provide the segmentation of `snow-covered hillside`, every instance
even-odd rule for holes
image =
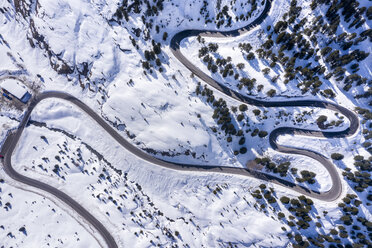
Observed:
[[[250,243],[253,236],[256,243],[266,246],[277,242],[274,238],[262,231],[269,224],[278,235],[283,235],[280,224],[264,214],[255,211],[253,198],[250,194],[250,189],[261,182],[215,174],[200,175],[193,173],[182,173],[154,166],[137,158],[118,145],[100,128],[90,121],[88,116],[84,116],[68,104],[54,100],[38,106],[32,118],[38,122],[26,129],[14,158],[16,169],[29,176],[54,186],[71,195],[80,192],[75,199],[85,207],[91,209],[94,213],[110,230],[124,247],[130,245],[141,246],[152,243],[167,246],[173,244],[187,244],[191,247],[210,246],[218,246],[219,242],[226,243],[230,242],[234,243],[242,241]],[[256,223],[257,233],[247,233],[246,223]],[[54,106],[54,117],[44,115],[51,105]],[[61,126],[69,133],[68,137],[59,131]],[[215,195],[211,192],[218,188],[222,191]],[[48,126],[40,128],[38,123],[44,123]],[[86,122],[79,124],[82,118],[86,118]],[[283,236],[282,245],[286,242]]]
[[[122,147],[87,115],[69,102],[50,98],[37,105],[12,157],[12,166],[21,174],[48,184],[66,193],[90,212],[106,227],[120,247],[247,247],[326,246],[338,244],[371,245],[371,154],[372,124],[371,105],[372,9],[368,1],[273,0],[271,8],[263,22],[248,32],[236,37],[189,37],[180,42],[180,50],[186,58],[208,75],[241,94],[269,101],[284,101],[312,99],[334,102],[358,114],[361,125],[352,137],[333,139],[293,135],[281,135],[276,142],[287,147],[307,149],[321,154],[335,165],[341,180],[342,194],[337,201],[327,202],[305,198],[289,189],[258,179],[215,173],[180,172],[156,166],[137,157]],[[260,107],[243,104],[212,88],[191,72],[171,53],[170,39],[181,30],[234,30],[253,22],[264,10],[266,1],[220,0],[124,0],[10,0],[0,2],[0,81],[17,78],[35,98],[43,92],[60,91],[73,95],[89,106],[130,143],[157,158],[177,163],[212,166],[218,165],[259,170],[316,191],[326,192],[332,188],[331,176],[322,164],[308,157],[277,152],[270,145],[269,134],[278,127],[290,127],[329,132],[343,131],[351,125],[349,118],[334,110],[310,107]],[[67,247],[105,247],[103,240],[87,222],[51,195],[16,182],[6,175],[0,161],[0,247],[29,247],[40,246]],[[10,130],[16,130],[28,106],[7,95],[0,95],[0,148]],[[209,99],[214,99],[224,106],[229,126],[219,119],[218,106]]]
[[[12,179],[8,179],[4,172],[0,171],[0,216],[1,220],[0,227],[0,241],[1,247],[46,247],[50,246],[55,247],[100,247],[104,242],[98,237],[94,238],[94,234],[85,221],[85,220],[75,214],[62,203],[57,201],[53,198],[45,197],[44,193],[17,183],[12,182]]]

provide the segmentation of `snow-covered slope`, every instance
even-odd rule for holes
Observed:
[[[0,216],[1,220],[0,227],[0,243],[1,247],[46,247],[50,246],[55,247],[99,247],[104,243],[99,237],[95,237],[91,230],[85,221],[75,214],[62,203],[50,198],[46,198],[43,193],[31,188],[12,182],[12,179],[8,179],[2,170],[0,173]]]
[[[326,74],[334,69],[321,58],[318,63],[326,68],[318,93],[330,88],[336,95],[331,99],[320,94],[302,93],[304,78],[298,75],[287,83],[285,66],[279,63],[271,67],[272,56],[260,56],[258,51],[268,39],[276,40],[278,33],[270,34],[278,22],[288,18],[287,12],[300,5],[302,9],[292,24],[308,17],[308,22],[300,28],[313,30],[315,17],[326,15],[329,4],[324,3],[312,10],[315,1],[274,0],[267,18],[250,32],[235,38],[205,38],[204,45],[196,37],[182,41],[181,51],[191,61],[205,72],[241,93],[268,100],[307,99],[321,99],[335,102],[352,110],[358,106],[362,126],[353,137],[333,140],[285,135],[278,138],[278,142],[283,145],[313,150],[331,159],[333,154],[340,153],[345,157],[339,161],[333,160],[342,179],[343,200],[329,203],[315,201],[312,207],[297,204],[297,199],[287,205],[279,200],[283,195],[295,199],[297,194],[283,187],[261,186],[264,181],[238,176],[174,171],[157,167],[141,160],[121,147],[75,106],[61,100],[47,99],[37,106],[13,156],[13,165],[18,172],[47,183],[70,195],[104,224],[121,247],[175,246],[184,247],[283,247],[303,239],[320,235],[326,247],[339,238],[332,229],[344,232],[339,226],[345,225],[349,236],[341,239],[343,244],[366,240],[371,221],[370,169],[362,170],[371,160],[371,120],[370,113],[371,55],[358,62],[358,73],[367,80],[363,83],[353,83],[349,91],[344,90],[345,83],[334,76],[326,80]],[[268,133],[278,127],[289,126],[314,130],[341,131],[350,125],[348,118],[334,111],[308,107],[270,108],[249,106],[247,111],[239,111],[240,103],[215,90],[214,97],[225,100],[236,129],[243,131],[241,136],[227,135],[213,116],[216,108],[207,101],[207,97],[195,93],[197,87],[205,85],[174,57],[169,49],[170,38],[179,31],[187,29],[231,30],[247,25],[262,12],[265,1],[193,0],[120,1],[116,0],[16,0],[0,2],[0,81],[15,78],[25,85],[34,96],[46,91],[63,91],[76,96],[98,113],[126,139],[153,156],[170,161],[196,164],[247,167],[255,157],[269,158],[277,165],[289,165],[285,179],[298,183],[302,170],[316,172],[315,183],[301,182],[304,187],[324,192],[331,188],[330,176],[322,165],[307,157],[278,153],[269,146]],[[0,245],[26,247],[38,244],[60,247],[94,247],[100,245],[89,226],[66,207],[47,194],[23,191],[32,189],[16,184],[1,171],[0,176],[6,179],[0,186],[0,220]],[[318,34],[319,42],[314,44],[311,36],[305,39],[318,55],[331,39],[336,40],[346,31],[348,39],[357,39],[364,30],[366,38],[351,48],[371,53],[371,20],[367,18],[369,3],[359,0],[359,8],[366,7],[361,14],[366,21],[359,27],[349,27],[339,9],[341,22],[332,38]],[[218,44],[218,51],[213,55],[215,59],[230,56],[233,65],[245,65],[226,78],[217,73],[212,75],[198,50],[209,43]],[[27,106],[0,96],[0,147],[8,130],[16,128]],[[234,77],[237,72],[243,77],[256,78],[256,87],[251,92],[239,86]],[[309,227],[304,229],[302,215],[293,212],[296,207],[305,207],[310,214]],[[239,43],[251,43],[256,59],[248,60]],[[318,60],[313,56],[292,67],[316,66]],[[352,51],[341,49],[341,42],[334,42],[331,46],[345,55]],[[362,230],[358,233],[354,232],[347,218],[352,218]],[[346,66],[345,77],[352,75],[354,62]],[[282,47],[275,43],[269,50],[278,54]],[[271,170],[253,165],[257,169],[278,175]],[[268,92],[275,89],[276,94],[268,98]],[[292,57],[292,52],[285,51],[284,56]],[[284,29],[293,34],[293,26]],[[24,225],[27,235],[19,230]],[[354,217],[348,213],[358,211]],[[266,76],[263,70],[270,67]],[[318,123],[325,115],[326,121]],[[11,210],[5,203],[13,204]],[[246,152],[238,152],[244,147]]]
[[[48,127],[41,127],[36,123],[26,129],[14,158],[14,166],[26,175],[48,183],[71,195],[76,195],[75,199],[83,206],[92,210],[95,216],[108,227],[122,247],[130,245],[140,246],[161,244],[165,246],[173,244],[188,244],[192,247],[206,246],[211,247],[230,242],[256,243],[265,246],[280,242],[273,237],[260,230],[264,230],[268,224],[277,235],[282,236],[281,224],[273,220],[268,216],[255,210],[253,197],[249,193],[250,189],[261,182],[243,178],[213,174],[182,173],[154,166],[134,156],[115,143],[104,131],[69,104],[55,100],[49,100],[37,107],[32,119],[41,123],[46,123]],[[256,225],[257,231],[253,233],[246,229],[247,222]],[[211,192],[219,187],[221,192],[215,194]],[[68,132],[67,136],[60,130],[61,126]],[[286,239],[282,237],[281,245],[285,245]],[[78,120],[87,119],[83,124]],[[55,112],[46,116],[46,112]],[[74,192],[80,191],[78,197]],[[52,105],[54,110],[48,111]]]

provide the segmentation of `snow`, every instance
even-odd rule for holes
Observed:
[[[278,137],[278,143],[286,146],[293,147],[299,147],[299,145],[304,149],[310,149],[326,156],[330,158],[332,153],[337,153],[346,154],[352,157],[359,153],[353,145],[359,143],[357,144],[363,143],[364,139],[360,131],[358,133],[351,137],[339,139],[334,139],[316,138],[296,136],[296,137],[289,135],[282,135]]]
[[[6,90],[19,99],[23,99],[22,98],[27,92],[27,90],[25,88],[25,86],[21,86],[18,81],[18,80],[11,79],[7,79],[2,82],[1,81],[0,87],[1,87]]]
[[[0,71],[5,70],[13,70],[17,69],[16,65],[14,65],[11,55],[10,57],[8,52],[7,54],[5,51],[6,50],[0,49],[0,56],[2,60],[0,64]],[[0,44],[2,44],[1,39],[0,40]],[[1,77],[1,73],[0,75]]]
[[[0,206],[0,217],[1,221],[0,226],[0,235],[1,245],[7,247],[44,247],[48,246],[57,247],[101,247],[102,241],[94,237],[84,222],[69,209],[65,207],[59,202],[49,196],[45,197],[42,193],[36,190],[14,182],[5,175],[4,171],[0,170],[0,178],[6,181],[0,184]],[[25,227],[25,233],[18,229]]]
[[[275,151],[270,151],[266,154],[275,161],[287,161],[291,162],[290,168],[288,174],[285,178],[286,180],[295,182],[307,188],[311,188],[313,190],[320,192],[326,192],[331,189],[332,185],[331,178],[328,172],[323,165],[316,161],[310,158],[303,156],[295,155],[289,154],[291,155],[284,155]],[[296,178],[290,171],[291,168],[295,168],[299,170],[297,174],[304,170],[305,170],[317,173],[315,178],[316,182],[315,184],[304,183],[300,183],[294,179]],[[296,148],[301,147],[297,142]]]
[[[159,209],[168,218],[158,217],[160,226],[166,226],[173,231],[178,230],[181,234],[183,241],[177,239],[177,242],[185,242],[192,246],[216,246],[220,243],[234,242],[255,243],[265,246],[269,246],[273,244],[285,244],[285,238],[282,233],[281,223],[275,221],[268,216],[255,210],[249,202],[248,206],[242,198],[243,194],[248,201],[253,201],[248,190],[260,181],[243,177],[214,174],[201,174],[190,172],[179,172],[158,167],[143,161],[134,156],[118,145],[99,127],[86,116],[79,115],[74,107],[69,112],[76,120],[65,121],[66,118],[59,118],[67,113],[66,108],[70,108],[69,104],[61,100],[49,99],[46,104],[37,106],[31,120],[46,121],[48,127],[57,128],[63,126],[70,134],[74,135],[79,139],[73,140],[59,133],[31,125],[25,129],[18,148],[13,157],[16,169],[22,171],[27,175],[52,185],[75,197],[77,201],[94,213],[106,226],[124,246],[129,245],[144,246],[152,237],[160,235],[162,242],[170,242],[153,226],[157,221],[146,221],[140,218],[139,224],[145,225],[141,229],[131,219],[144,209],[155,216],[146,199],[139,195],[148,196],[155,205],[155,209]],[[98,151],[113,167],[128,173],[129,180],[124,180],[110,169],[104,161],[100,160],[83,146],[84,142]],[[55,101],[60,113],[51,113],[58,118],[50,118],[42,114],[46,105],[52,105]],[[81,169],[72,165],[64,158],[74,158],[78,147],[81,152]],[[130,200],[136,186],[128,182],[135,182],[142,186],[143,192],[137,196],[140,201],[134,203]],[[51,171],[54,167],[56,153],[63,159],[59,164],[62,169],[59,177]],[[97,177],[102,171],[104,167],[110,176],[112,184],[101,178],[101,183],[97,183]],[[208,187],[214,188],[217,183],[225,187],[222,194],[214,197]],[[103,189],[107,189],[109,193],[125,211],[117,212],[117,206],[109,202],[107,194]],[[256,231],[247,233],[246,226],[248,222],[256,225]],[[272,233],[277,233],[274,237],[263,232],[267,226],[271,226]],[[138,237],[132,233],[143,230],[146,235]],[[58,152],[63,146],[67,145],[66,155]],[[127,191],[124,201],[117,197]],[[92,194],[101,196],[99,202]],[[43,162],[42,158],[49,158],[49,162]],[[39,138],[45,135],[47,142]],[[79,198],[73,193],[80,191]],[[68,163],[68,167],[63,166],[64,161]],[[167,218],[172,219],[176,221],[171,223]],[[37,167],[41,163],[43,170]],[[75,126],[80,120],[80,126]],[[277,240],[278,235],[283,240]],[[190,224],[184,223],[183,218]],[[62,174],[66,179],[61,179]],[[189,219],[192,219],[192,226]]]
[[[76,64],[81,71],[79,63],[87,62],[91,68],[89,86],[83,90],[80,87],[82,79],[76,79],[72,76],[67,76],[71,81],[49,69],[50,65],[47,59],[34,49],[30,49],[28,43],[23,44],[19,41],[9,42],[13,37],[22,37],[24,31],[21,26],[6,20],[6,25],[12,26],[14,35],[9,34],[9,28],[4,28],[4,33],[12,49],[26,55],[21,57],[32,75],[39,73],[46,81],[41,85],[46,90],[58,90],[68,92],[82,99],[110,122],[120,126],[123,137],[128,137],[127,132],[131,135],[135,136],[132,141],[141,147],[150,149],[159,152],[154,156],[161,156],[162,151],[173,155],[164,157],[175,161],[189,161],[193,163],[219,164],[238,166],[244,166],[247,160],[253,158],[265,148],[267,144],[262,148],[251,148],[257,151],[242,157],[238,162],[233,154],[234,147],[228,147],[228,144],[209,129],[217,124],[211,117],[212,108],[193,94],[198,79],[189,77],[190,73],[174,58],[169,55],[169,65],[164,65],[166,72],[155,76],[144,76],[139,61],[143,59],[141,54],[136,51],[128,38],[129,34],[128,30],[116,25],[110,27],[102,17],[108,17],[116,10],[113,2],[104,3],[100,1],[94,2],[91,8],[88,2],[79,2],[74,4],[70,1],[41,1],[35,23],[55,53],[70,63]],[[194,13],[190,20],[179,17],[183,15],[183,6],[176,9],[181,13],[169,16],[165,14],[160,18],[169,19],[169,33],[174,32],[197,25],[204,25],[202,18],[198,21],[198,13]],[[274,1],[275,6],[269,18],[274,18],[286,9],[285,5]],[[178,3],[174,2],[165,2],[169,5],[166,11],[175,11],[171,4],[189,5],[196,6],[195,1]],[[242,27],[256,17],[262,9],[260,3],[257,12],[248,21],[239,23]],[[270,121],[264,123],[263,127],[269,131],[274,124]],[[256,126],[264,122],[250,114]],[[189,150],[196,153],[196,159],[184,154]],[[259,139],[252,137],[252,143],[256,146],[261,145]],[[187,54],[192,54],[196,50],[191,46]],[[176,18],[185,19],[182,23],[175,22]],[[166,45],[163,50],[167,54],[171,54]],[[128,49],[131,52],[122,52],[117,48]],[[205,28],[213,28],[213,24],[209,23]],[[303,127],[311,125],[311,120],[308,121]],[[253,36],[257,37],[257,31],[253,29]],[[237,105],[239,102],[231,102],[231,105]],[[270,113],[278,111],[271,108]],[[214,1],[209,8],[213,9]],[[225,96],[216,93],[220,98]],[[59,38],[63,33],[64,39]],[[59,25],[64,22],[68,25]],[[133,85],[129,83],[132,78]]]
[[[366,92],[368,89],[367,83],[359,87],[353,87],[348,94],[340,87],[338,82],[333,79],[330,81],[322,78],[322,85],[320,89],[331,88],[336,94],[335,99],[329,99],[319,95],[313,96],[309,91],[305,94],[296,86],[302,80],[296,79],[284,85],[284,67],[277,65],[270,69],[269,75],[264,75],[262,71],[265,68],[269,68],[269,62],[265,59],[258,59],[258,55],[255,52],[255,59],[248,60],[239,47],[239,43],[248,43],[253,47],[251,51],[253,52],[260,48],[265,40],[266,36],[264,30],[267,26],[271,26],[282,19],[283,14],[288,11],[290,1],[273,1],[271,10],[261,25],[258,26],[246,33],[237,37],[222,37],[224,38],[203,37],[206,45],[209,43],[216,43],[219,47],[215,57],[217,58],[221,56],[225,58],[230,57],[233,64],[243,63],[246,67],[242,70],[238,70],[241,77],[256,78],[256,86],[260,84],[264,86],[259,93],[256,88],[250,92],[246,89],[239,90],[237,86],[237,81],[231,77],[223,78],[218,72],[213,74],[207,69],[207,63],[204,63],[202,59],[198,57],[198,52],[202,45],[197,41],[197,37],[192,37],[184,39],[180,45],[180,50],[185,57],[208,75],[220,82],[224,83],[230,88],[243,94],[262,99],[269,100],[281,100],[285,101],[289,98],[294,99],[317,99],[335,102],[350,109],[354,109],[356,105],[360,106],[366,104],[350,97],[349,93],[359,92],[359,94]],[[311,13],[308,9],[311,1],[301,0],[303,1],[297,1],[297,5],[302,7],[302,11],[299,19],[307,17],[309,21],[320,13]],[[372,73],[369,67],[371,59],[369,56],[368,58],[360,62],[360,69],[357,74],[364,75],[369,79]],[[371,53],[372,49],[369,45],[369,41],[365,41],[354,48]],[[273,97],[267,97],[266,92],[271,89],[275,89],[277,94]],[[306,61],[297,65],[303,66],[311,61],[314,65],[314,59],[312,58]],[[274,76],[279,76],[278,80],[274,83],[271,81]],[[367,30],[369,26],[365,25],[363,30]],[[276,49],[277,44],[272,49]],[[325,65],[321,61],[320,65]]]
[[[9,130],[16,128],[18,125],[18,123],[16,121],[12,120],[7,117],[0,114],[0,146],[2,145],[5,140],[7,134]]]
[[[306,157],[279,153],[272,150],[267,139],[246,135],[249,152],[235,157],[233,151],[239,148],[238,140],[228,143],[223,133],[213,133],[210,128],[217,125],[212,117],[213,109],[205,100],[193,94],[199,79],[191,76],[189,71],[172,56],[168,46],[169,40],[162,42],[162,59],[164,72],[144,75],[141,63],[143,50],[151,48],[150,41],[137,37],[138,50],[133,47],[129,38],[133,33],[133,28],[146,29],[138,16],[121,25],[110,21],[120,1],[114,0],[105,1],[39,0],[31,14],[36,30],[41,34],[54,55],[50,59],[43,45],[32,48],[28,38],[32,36],[28,21],[16,14],[12,3],[4,1],[0,4],[6,14],[0,16],[0,71],[1,79],[16,72],[26,78],[25,85],[30,89],[33,84],[40,86],[40,92],[57,90],[67,92],[79,98],[107,120],[124,137],[140,148],[155,151],[154,156],[171,161],[198,164],[246,167],[246,162],[256,157],[268,156],[276,162],[291,161],[291,167],[316,172],[317,184],[303,186],[325,192],[331,187],[329,175],[322,165]],[[212,247],[227,246],[229,242],[242,246],[285,247],[289,242],[281,226],[287,226],[276,218],[275,212],[265,212],[256,207],[256,202],[250,194],[263,181],[237,176],[172,171],[144,162],[122,148],[87,116],[74,106],[61,100],[49,99],[38,104],[30,119],[47,123],[47,128],[31,125],[27,127],[13,156],[14,166],[17,171],[61,189],[91,211],[114,235],[120,246],[143,247],[159,245],[169,247],[176,243],[180,246],[187,244],[191,247]],[[49,242],[51,246],[64,246],[57,241],[60,236],[66,247],[96,247],[97,243],[92,237],[86,223],[81,225],[63,203],[53,205],[51,197],[42,192],[35,194],[12,188],[12,181],[7,179],[0,194],[6,200],[10,191],[17,200],[11,213],[0,210],[0,219],[9,226],[16,239],[8,238],[0,228],[0,240],[6,240],[5,246],[23,246],[26,242],[37,246]],[[262,25],[239,37],[222,39],[206,38],[206,42],[217,42],[222,56],[231,56],[234,63],[245,63],[245,73],[264,85],[263,92],[253,92],[253,97],[266,98],[268,89],[277,89],[276,99],[287,100],[287,96],[305,99],[325,99],[308,94],[302,95],[294,83],[286,85],[280,79],[274,85],[269,78],[284,72],[278,68],[265,77],[261,71],[266,65],[261,59],[247,62],[239,51],[238,44],[247,41],[257,50],[266,34],[262,29],[278,21],[289,8],[290,2],[274,0],[272,9]],[[317,130],[316,120],[321,114],[328,117],[327,122],[343,120],[341,126],[331,127],[326,131],[344,130],[350,122],[333,111],[308,108],[257,108],[249,105],[244,117],[249,119],[249,127],[243,126],[244,130],[258,128],[269,132],[278,127],[287,126]],[[170,37],[177,32],[189,28],[216,29],[215,23],[206,23],[199,11],[204,2],[199,0],[165,0],[165,10],[153,21],[166,27],[159,33],[151,33],[151,38],[160,40],[165,29]],[[279,137],[279,144],[317,151],[329,157],[335,151],[346,155],[343,161],[333,162],[341,169],[353,166],[355,155],[371,156],[359,145],[366,140],[360,131],[349,139],[322,139],[287,135]],[[336,94],[334,101],[350,109],[356,106],[370,107],[361,99],[353,99],[352,94],[365,92],[368,86],[357,86],[345,93],[336,82],[325,80],[322,87],[332,88]],[[4,140],[7,131],[16,127],[23,111],[1,101],[0,110],[0,140]],[[197,56],[200,46],[194,38],[182,42],[181,50],[191,61],[208,73],[207,69]],[[207,12],[213,17],[217,16],[216,4],[236,6],[236,10],[230,8],[229,13],[237,16],[250,10],[250,5],[240,8],[241,1],[208,1]],[[321,219],[327,230],[335,226],[334,220],[340,216],[337,204],[316,201],[318,213],[327,210],[332,218]],[[75,71],[68,75],[59,74],[52,68],[59,58],[63,60]],[[260,2],[258,8],[249,20],[233,23],[232,27],[220,27],[225,30],[249,24],[263,9]],[[18,234],[19,219],[25,220],[27,230],[39,236]],[[360,74],[367,77],[371,75],[368,57],[360,66]],[[283,195],[296,196],[291,190],[270,185],[279,197]],[[303,15],[318,15],[307,10],[311,1],[298,0],[298,5],[303,7]],[[182,233],[174,242],[165,234],[165,228]],[[241,104],[215,91],[215,96],[225,99],[229,107]],[[359,49],[372,53],[369,43],[363,42]],[[344,194],[354,192],[343,179]],[[29,211],[32,201],[36,201],[38,213]],[[52,217],[49,205],[64,217]],[[127,179],[116,173],[114,168],[129,174]],[[216,195],[211,192],[218,186],[223,188],[222,193]],[[61,168],[59,175],[53,172],[56,164]],[[252,112],[254,108],[262,111],[257,117]],[[233,81],[228,81],[230,88],[237,89]],[[62,134],[61,130],[73,135],[75,139]],[[99,178],[100,174],[110,175],[110,179]],[[76,229],[79,234],[79,243],[73,234]],[[82,73],[85,64],[88,68],[87,76]],[[37,232],[40,222],[46,227]],[[187,151],[195,153],[195,157],[186,155]],[[78,167],[71,163],[71,158],[78,162]],[[153,218],[146,216],[144,210],[150,212]],[[287,179],[294,181],[294,177],[288,174]],[[370,210],[365,208],[366,215],[370,217]],[[45,136],[49,144],[44,141],[40,136]],[[363,28],[371,26],[369,20]],[[361,126],[368,128],[369,121]],[[46,239],[48,232],[53,238]],[[165,216],[158,215],[159,209]],[[55,156],[61,156],[59,163]],[[52,127],[61,131],[51,131]],[[109,197],[116,200],[117,206]],[[105,159],[100,159],[96,152]]]

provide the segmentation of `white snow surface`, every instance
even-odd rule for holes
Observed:
[[[6,11],[0,18],[0,78],[10,71],[20,70],[28,80],[25,85],[30,88],[33,83],[41,85],[43,91],[63,91],[78,97],[110,122],[118,125],[118,130],[124,137],[135,136],[132,142],[140,147],[169,153],[176,156],[162,156],[159,152],[155,156],[174,161],[184,161],[197,164],[224,165],[242,167],[252,158],[268,155],[276,161],[289,160],[298,170],[309,169],[317,173],[318,185],[304,185],[324,192],[330,187],[329,176],[321,165],[305,157],[282,155],[270,149],[267,138],[249,137],[249,152],[237,157],[232,153],[239,148],[236,138],[232,143],[227,143],[223,134],[211,132],[210,127],[216,126],[212,107],[193,93],[199,80],[190,76],[190,72],[172,56],[167,41],[162,46],[165,72],[144,76],[141,64],[144,55],[134,49],[129,39],[132,30],[109,22],[120,1],[38,0],[38,12],[32,14],[36,29],[44,37],[52,51],[78,72],[85,61],[90,69],[88,78],[81,78],[75,73],[66,76],[53,71],[46,50],[31,47],[28,39],[31,35],[28,22],[16,16],[13,4],[3,0],[0,4]],[[62,129],[78,138],[72,139],[60,133],[33,126],[27,127],[13,156],[14,165],[17,171],[52,185],[67,193],[89,210],[107,227],[121,246],[148,247],[151,240],[163,246],[186,243],[193,247],[213,247],[230,242],[248,246],[253,245],[267,247],[288,245],[287,237],[281,227],[286,226],[273,215],[258,209],[249,191],[264,182],[255,179],[215,174],[202,174],[172,171],[149,164],[134,156],[121,147],[79,110],[64,101],[50,99],[42,102],[35,110],[31,119],[47,123],[48,128]],[[0,240],[6,240],[5,246],[22,246],[27,242],[67,247],[96,247],[97,243],[88,231],[87,224],[80,225],[63,203],[54,204],[51,197],[16,189],[7,180],[1,186],[0,196],[8,201],[10,192],[16,201],[11,211],[0,210],[0,218],[16,239],[7,236],[8,231],[0,230]],[[263,113],[256,117],[251,111],[256,107],[248,106],[249,110],[244,115],[248,117],[252,126],[269,132],[278,126],[292,126],[319,130],[314,121],[320,115],[327,115],[329,121],[341,119],[332,111],[316,109],[310,114],[311,108],[258,108]],[[203,18],[198,18],[202,1],[193,0],[181,1],[165,1],[165,10],[157,22],[163,21],[170,36],[179,31],[192,28],[215,29],[215,23],[205,24]],[[345,163],[352,164],[354,155],[361,154],[368,158],[367,151],[354,147],[364,139],[359,131],[352,139],[328,140],[281,136],[278,141],[294,147],[301,147],[318,151],[328,156],[333,152],[345,153]],[[247,34],[232,40],[211,39],[206,41],[218,42],[222,54],[233,56],[233,61],[242,61],[241,55],[237,53],[237,43],[247,41],[259,45],[262,37],[260,29],[277,20],[287,11],[290,1],[273,0],[273,7],[264,23]],[[295,88],[286,88],[281,81],[273,85],[261,72],[261,62],[247,66],[245,70],[265,85],[265,92],[272,87],[284,95],[299,96]],[[315,201],[319,211],[327,210],[331,217],[321,220],[328,229],[334,226],[334,218],[341,216],[336,203],[326,203]],[[352,110],[359,102],[343,92],[334,82],[325,82],[337,94],[335,101]],[[21,114],[10,108],[0,119],[0,139],[4,139],[6,131],[16,127],[19,123],[8,119]],[[200,68],[207,69],[196,56],[199,48],[194,39],[184,41],[181,50]],[[24,220],[27,231],[35,235],[26,236],[18,231],[20,219]],[[296,195],[292,191],[270,185],[279,195]],[[174,234],[178,230],[181,237],[173,241],[166,236],[164,227]],[[372,75],[367,62],[361,64],[361,74]],[[251,19],[234,25],[244,26],[256,17],[262,9],[261,5]],[[142,50],[150,47],[142,38],[137,40]],[[110,166],[128,173],[128,179],[116,173]],[[209,12],[216,14],[215,7],[216,1],[209,1]],[[344,118],[344,123],[331,129],[342,130],[350,124]],[[106,159],[101,161],[97,155],[87,148],[86,143]],[[226,98],[228,106],[238,106],[239,102]],[[215,195],[211,192],[218,186],[223,188],[222,193]],[[349,92],[364,92],[366,88],[356,87]],[[298,5],[307,6],[312,2],[298,0]],[[195,158],[183,154],[188,150],[196,153]],[[53,172],[56,164],[60,169],[59,175]],[[248,10],[243,8],[236,11],[237,15]],[[372,47],[362,47],[367,52],[371,52]],[[131,23],[141,25],[139,18]],[[344,181],[347,192],[353,192]],[[57,211],[50,217],[51,207]],[[144,211],[150,212],[154,218],[148,217]],[[75,230],[79,235],[80,241],[76,241]],[[215,91],[216,97],[225,97]],[[306,94],[303,98],[314,98]],[[222,5],[231,2],[223,0]],[[243,1],[235,1],[238,6]],[[140,191],[136,184],[142,185]],[[45,136],[47,143],[40,136]]]
[[[17,183],[11,182],[1,169],[0,174],[1,179],[5,178],[5,182],[0,183],[0,216],[1,221],[0,226],[0,244],[4,247],[45,247],[49,246],[54,247],[99,247],[103,244],[99,236],[96,239],[93,235],[92,231],[82,219],[61,203],[49,196],[45,197],[42,192],[36,190]]]
[[[88,135],[90,131],[86,128],[88,124],[94,121],[88,116],[82,112],[72,104],[62,100],[52,99],[47,99],[40,103],[31,115],[31,119],[41,122],[48,123],[48,126],[64,130],[79,137],[84,137]],[[292,162],[297,169],[302,170],[310,170],[317,174],[316,180],[319,182],[315,185],[304,185],[307,187],[322,191],[327,191],[331,186],[330,178],[328,173],[322,165],[317,162],[303,156],[285,156],[268,148],[268,141],[262,142],[257,141],[261,139],[257,137],[252,137],[251,151],[245,156],[237,160],[230,150],[230,154],[225,154],[221,159],[223,162],[219,165],[243,167],[249,160],[253,159],[258,155],[263,155],[274,156],[274,160],[282,161],[286,159],[292,160],[291,157],[296,158]],[[213,147],[219,147],[217,142],[227,142],[222,140],[212,139],[214,136],[207,136],[202,132],[195,136],[195,129],[189,133],[185,132],[184,134],[193,144],[199,139],[204,137],[207,140],[209,152],[205,152],[207,158],[214,157]],[[285,143],[286,145],[294,147],[304,147],[304,138],[300,136],[296,136],[296,138],[292,139],[292,143]],[[320,110],[316,116],[323,114],[332,118],[332,111],[326,110]],[[266,125],[269,132],[277,126],[273,121],[269,121]],[[317,143],[311,146],[307,144],[306,148],[318,151],[320,148]],[[168,122],[158,124],[166,130],[172,130],[172,125],[167,127]],[[260,116],[255,116],[252,114],[251,119],[261,123]],[[279,136],[279,142],[281,143],[286,136]],[[293,116],[301,116],[297,109]],[[294,181],[294,177],[288,176],[286,179]],[[311,125],[304,127],[315,129],[317,128]],[[282,125],[289,119],[283,119]],[[270,115],[278,114],[270,111]],[[207,164],[213,165],[213,160]],[[261,150],[265,151],[263,153],[257,152]],[[230,160],[225,158],[230,155]],[[309,107],[306,111],[312,111]],[[117,132],[121,132],[118,127]],[[305,118],[304,123],[308,122]]]
[[[141,247],[148,243],[155,236],[160,235],[160,241],[170,244],[168,239],[162,235],[159,229],[154,227],[154,222],[166,227],[173,232],[179,231],[183,239],[176,239],[176,243],[187,243],[193,247],[207,246],[212,248],[222,242],[255,243],[264,246],[281,246],[287,243],[281,227],[282,223],[274,220],[269,216],[254,209],[254,201],[248,190],[252,187],[256,187],[260,182],[259,180],[237,176],[222,175],[213,173],[209,174],[202,174],[191,172],[180,172],[162,168],[148,163],[136,157],[121,147],[98,126],[68,103],[61,100],[49,99],[37,107],[31,119],[46,122],[48,127],[58,128],[63,126],[65,131],[77,136],[77,140],[70,139],[60,133],[43,128],[32,126],[26,128],[13,158],[16,169],[23,171],[26,175],[48,183],[72,196],[85,207],[91,210],[98,219],[104,223],[121,245],[125,246],[134,244]],[[155,205],[166,217],[177,221],[171,222],[161,216],[151,220],[140,218],[138,223],[130,220],[144,209],[156,217],[146,199],[140,196],[134,205],[131,199],[135,187],[128,181],[138,183],[142,188],[142,195],[147,195]],[[86,143],[100,153],[112,165],[109,166],[85,148],[82,142]],[[111,166],[128,174],[129,181],[124,180],[110,169]],[[56,162],[56,154],[63,161],[58,163],[61,169],[58,177],[52,170]],[[48,116],[44,116],[45,106],[58,105],[55,112]],[[112,180],[96,180],[104,167]],[[71,163],[71,158],[76,157],[76,153],[81,153],[80,165],[77,167]],[[223,189],[221,194],[214,196],[208,187],[213,189],[219,184]],[[116,200],[117,205],[110,203],[109,196]],[[264,232],[267,226],[271,227],[270,234]],[[251,224],[255,225],[255,232],[248,228]],[[116,206],[121,206],[124,211],[118,211]],[[139,230],[143,230],[144,235],[137,235]],[[124,191],[126,198],[119,197]],[[100,196],[98,201],[92,194]],[[286,190],[278,188],[278,193]],[[80,192],[79,197],[73,192]],[[138,228],[140,223],[145,228]],[[190,225],[190,218],[194,224]],[[45,162],[42,158],[48,158]]]

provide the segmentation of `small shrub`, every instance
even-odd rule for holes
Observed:
[[[257,116],[262,112],[258,109],[254,109],[252,112],[256,115],[254,116]]]
[[[332,159],[337,160],[342,160],[344,157],[344,155],[337,153],[332,153],[331,156]]]
[[[240,148],[240,151],[238,151],[242,154],[245,154],[247,152],[247,148],[245,147]]]
[[[280,198],[280,201],[284,204],[288,204],[290,200],[288,197],[284,196]]]
[[[259,131],[258,136],[261,138],[265,137],[269,134],[265,131]]]
[[[248,108],[246,104],[242,104],[239,106],[239,110],[242,112],[248,111],[247,110]]]

